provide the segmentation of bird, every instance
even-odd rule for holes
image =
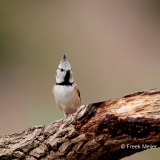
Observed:
[[[78,107],[80,107],[81,103],[80,91],[79,90],[76,84],[73,79],[73,74],[72,69],[70,64],[67,60],[66,57],[66,53],[64,53],[59,65],[56,71],[56,76],[55,74],[56,80],[56,84],[54,85],[52,90],[55,98],[55,101],[57,105],[64,113],[65,120],[71,114],[75,113],[76,112]]]

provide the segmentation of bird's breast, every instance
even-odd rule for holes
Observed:
[[[60,85],[56,85],[54,88],[54,94],[57,105],[66,113],[71,114],[75,112],[80,105],[80,99],[78,95],[75,91],[74,89],[74,85],[70,86]]]

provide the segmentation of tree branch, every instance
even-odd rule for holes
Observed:
[[[43,160],[74,159],[85,160],[83,159],[93,160],[100,159],[113,160],[117,160],[143,150],[147,149],[160,147],[160,89],[151,89],[153,90],[143,91],[132,94],[113,100],[81,106],[76,113],[70,116],[65,120],[60,120],[53,122],[47,127],[43,126],[33,127],[27,129],[19,133],[15,133],[10,135],[0,136],[0,160],[17,159],[33,160],[38,159]]]

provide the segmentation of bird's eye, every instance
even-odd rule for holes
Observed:
[[[62,73],[64,70],[63,68],[60,69]]]

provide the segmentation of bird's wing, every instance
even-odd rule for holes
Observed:
[[[55,96],[55,101],[58,107],[62,110],[62,108],[61,108],[56,96],[55,91],[55,89],[56,85],[54,85],[52,90],[53,92],[54,98]]]
[[[74,89],[75,91],[78,95],[80,99],[81,102],[80,92],[76,84],[74,82]]]
[[[55,86],[57,85],[54,85],[52,91],[55,97]]]

